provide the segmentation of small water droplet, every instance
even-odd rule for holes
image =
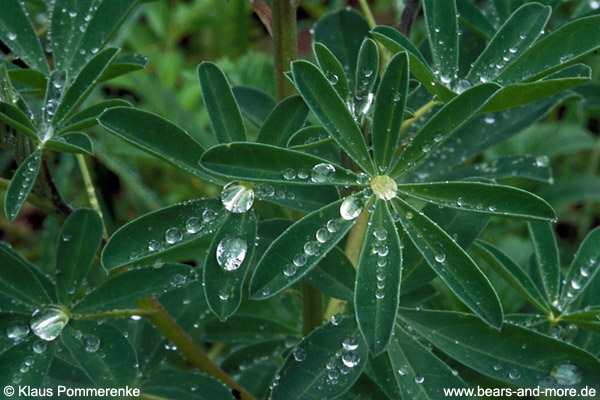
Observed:
[[[355,335],[347,335],[342,341],[342,347],[346,350],[356,350],[358,347],[358,341]]]
[[[509,378],[513,380],[517,380],[521,377],[521,373],[517,369],[513,369],[509,371]]]
[[[183,236],[181,232],[178,228],[173,227],[168,229],[165,233],[165,238],[166,242],[170,244],[174,244],[179,242],[182,240]]]
[[[186,222],[186,229],[189,233],[194,234],[201,230],[203,228],[199,219],[195,217],[190,217]]]
[[[415,375],[414,379],[416,383],[420,384],[423,383],[425,379],[424,376],[420,375]]]
[[[446,257],[445,254],[440,252],[440,253],[435,254],[434,258],[436,262],[441,263],[443,263],[444,262]]]
[[[227,235],[219,243],[216,250],[216,256],[218,264],[227,271],[233,271],[238,269],[242,264],[245,258],[247,251],[247,242],[239,236],[231,236]]]
[[[347,351],[349,352],[343,354],[342,356],[342,360],[343,364],[350,368],[352,368],[359,364],[360,360],[360,356],[357,352],[353,351]]]
[[[306,351],[303,349],[299,347],[296,347],[293,352],[294,359],[298,362],[301,362],[305,360],[306,356]]]

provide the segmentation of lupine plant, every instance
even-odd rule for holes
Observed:
[[[11,179],[1,181],[6,222],[18,223],[28,202],[43,212],[54,225],[43,238],[48,254],[38,266],[3,241],[0,248],[0,384],[28,388],[30,396],[51,396],[59,385],[74,388],[136,388],[145,399],[443,399],[450,388],[535,388],[600,390],[600,232],[588,218],[576,254],[561,257],[554,229],[562,214],[540,195],[553,181],[549,156],[493,151],[494,146],[523,132],[581,102],[599,103],[589,64],[600,45],[598,1],[564,10],[559,2],[431,0],[405,2],[399,27],[377,25],[366,1],[359,1],[362,14],[349,7],[328,12],[313,25],[310,52],[302,60],[297,56],[296,5],[284,0],[250,2],[273,39],[276,100],[255,88],[233,84],[217,63],[206,60],[197,65],[198,88],[210,126],[200,133],[178,127],[190,121],[174,121],[95,88],[127,83],[125,74],[144,69],[146,57],[110,46],[126,43],[125,35],[115,35],[124,23],[129,30],[140,12],[157,25],[153,5],[134,0],[34,1],[3,0],[0,10],[0,39],[3,53],[0,68],[0,148],[10,157]],[[166,170],[175,170],[191,186],[187,200],[116,218],[89,166],[102,162],[144,199],[156,200],[120,163],[118,145]],[[526,236],[530,247],[504,246],[498,236]],[[81,178],[80,190],[66,175],[69,162]],[[600,163],[600,152],[592,142],[591,175]],[[583,208],[593,215],[594,199]],[[421,32],[409,35],[414,24]]]

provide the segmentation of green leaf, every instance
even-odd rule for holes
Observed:
[[[335,247],[302,279],[331,297],[345,301],[353,301],[356,275],[356,270],[346,255],[339,247]]]
[[[165,291],[183,286],[194,278],[194,270],[187,265],[167,263],[159,268],[147,267],[132,269],[110,278],[76,304],[71,310],[74,314],[95,314],[128,306],[136,300],[160,294]]]
[[[341,240],[355,222],[346,220],[340,217],[340,206],[344,200],[339,200],[302,218],[288,229],[274,241],[261,258],[252,276],[250,284],[250,294],[253,299],[262,299],[275,295],[303,277],[322,260],[327,253]]]
[[[131,386],[137,377],[137,368],[138,362],[136,354],[131,344],[121,331],[108,323],[99,324],[94,321],[71,321],[65,328],[60,336],[61,342],[78,366],[82,368],[94,384],[100,387],[117,387]]]
[[[93,145],[91,139],[85,133],[79,132],[69,132],[55,139],[50,139],[44,143],[44,148],[50,150],[62,152],[93,155]]]
[[[43,387],[45,378],[55,353],[55,344],[50,342],[46,344],[46,350],[41,353],[37,353],[31,350],[33,343],[40,340],[31,334],[28,338],[16,343],[13,342],[7,346],[3,346],[3,351],[0,351],[0,380],[3,384],[3,389],[7,384],[11,384],[15,387],[16,398],[22,397],[18,394],[19,390],[19,386],[30,386],[38,388]],[[22,366],[31,361],[31,356],[33,359],[33,363],[26,372],[21,372]],[[14,381],[20,378],[20,380],[16,385]],[[7,330],[3,329],[3,336]],[[7,396],[4,398],[11,398]]]
[[[366,38],[363,42],[359,51],[357,65],[355,84],[355,96],[353,100],[354,113],[358,116],[369,111],[372,99],[372,91],[378,78],[379,72],[379,53],[377,45],[373,39]]]
[[[340,62],[330,50],[326,46],[321,43],[314,43],[313,48],[319,67],[344,101],[348,101],[350,90],[348,84],[348,79],[344,70]]]
[[[570,266],[566,276],[566,284],[563,286],[561,294],[561,301],[564,307],[576,301],[588,288],[591,282],[597,277],[600,270],[600,228],[596,228],[589,233],[581,244]]]
[[[47,75],[49,74],[49,68],[47,63],[46,56],[32,24],[27,16],[26,12],[21,2],[17,0],[4,0],[2,6],[3,10],[0,14],[0,39],[14,54],[15,58],[19,58],[32,69],[37,70]]]
[[[408,53],[410,65],[410,71],[425,88],[432,93],[437,95],[445,101],[449,100],[455,95],[446,86],[435,83],[436,78],[424,56],[412,42],[396,29],[386,26],[376,26],[371,33],[373,37],[394,54],[403,51]]]
[[[399,302],[402,267],[402,256],[400,239],[386,202],[377,199],[366,230],[364,243],[358,263],[354,296],[354,303],[356,311],[356,318],[361,332],[371,352],[376,355],[384,351],[392,335]]]
[[[536,261],[535,265],[542,282],[542,286],[541,290],[550,303],[558,299],[559,293],[561,275],[560,268],[560,262],[557,244],[552,224],[543,222],[528,222],[529,233],[533,243]]]
[[[403,398],[412,398],[419,400],[437,399],[448,388],[467,388],[465,382],[445,363],[441,360],[416,339],[399,326],[396,326],[394,336],[387,350],[397,386]]]
[[[553,182],[552,172],[548,165],[547,159],[540,157],[536,157],[529,155],[524,156],[507,156],[492,160],[469,165],[452,170],[437,177],[436,180],[457,180],[476,177],[493,180],[501,178],[518,177],[526,178],[540,181],[549,182]]]
[[[225,320],[237,310],[242,300],[242,287],[248,271],[254,251],[257,232],[257,224],[256,217],[253,211],[248,211],[243,213],[228,213],[224,221],[215,234],[205,260],[203,274],[203,283],[209,307],[221,320]]]
[[[276,105],[276,101],[269,95],[255,88],[244,86],[233,86],[232,91],[242,113],[254,124],[259,127],[262,126],[267,117]]]
[[[42,73],[38,71],[30,69],[21,69],[13,65],[8,68],[9,69],[8,74],[14,85],[15,84],[20,84],[24,86],[22,89],[18,89],[21,94],[36,92],[45,90],[47,80],[46,76]]]
[[[487,82],[494,81],[501,71],[513,62],[537,40],[546,25],[552,11],[551,7],[545,7],[538,3],[528,3],[516,10],[505,23],[501,26],[487,46],[474,63],[466,78],[472,82],[478,81]]]
[[[381,388],[372,380],[365,374],[362,374],[355,383],[348,391],[337,399],[344,400],[360,400],[364,399],[375,400],[389,400],[389,398]]]
[[[423,0],[423,9],[434,63],[439,71],[439,75],[442,82],[453,80],[457,73],[458,69],[458,24],[456,3],[455,0]]]
[[[507,86],[497,93],[491,101],[484,108],[483,112],[494,112],[519,106],[547,98],[578,85],[591,81],[591,69],[587,66],[582,64],[578,64],[563,69],[541,81],[521,83],[514,84]]]
[[[503,315],[502,308],[497,295],[487,278],[463,249],[443,230],[437,224],[404,201],[397,197],[392,203],[399,215],[399,221],[408,236],[421,253],[429,265],[457,296],[484,321],[494,327],[498,328],[502,325]]]
[[[100,78],[100,82],[105,82],[125,74],[143,69],[146,65],[148,61],[147,57],[139,54],[128,54],[114,59],[104,72]]]
[[[475,117],[478,113],[498,90],[499,86],[495,84],[487,83],[470,88],[454,98],[427,121],[410,143],[406,147],[388,173],[389,176],[396,177],[419,164],[458,131],[468,122]]]
[[[89,11],[92,5],[89,0],[84,1],[74,0],[60,0],[54,3],[56,9],[52,14],[51,31],[53,54],[56,54],[58,68],[69,73],[70,78],[77,76],[86,63],[90,56],[103,49],[113,34],[140,1],[136,0],[104,0],[94,6],[93,10]],[[73,11],[78,12],[75,17],[70,16]],[[68,12],[62,12],[63,8]]]
[[[15,304],[19,302],[24,305],[30,310],[34,309],[42,305],[53,302],[50,297],[32,271],[26,260],[24,259],[5,244],[0,245],[0,293],[13,300],[12,304],[15,306],[15,311],[23,312],[22,306]]]
[[[333,399],[347,391],[359,377],[366,363],[368,356],[368,348],[360,334],[354,318],[345,318],[336,325],[330,323],[318,328],[300,342],[298,346],[288,355],[284,364],[279,373],[280,378],[271,395],[271,400],[294,400],[314,400]],[[339,374],[334,385],[328,375],[333,369]],[[335,367],[330,369],[329,365]]]
[[[141,387],[143,392],[160,398],[172,400],[234,400],[231,391],[224,384],[209,376],[171,369],[163,369],[153,374],[151,378],[144,381]]]
[[[255,142],[275,145],[273,146],[285,147],[293,133],[302,128],[305,122],[309,112],[308,108],[300,96],[295,95],[287,98],[278,103],[268,116],[258,132],[258,136]]]
[[[314,42],[319,42],[326,46],[340,62],[346,73],[349,87],[353,89],[355,85],[353,81],[356,75],[358,54],[364,38],[368,36],[369,32],[369,26],[366,20],[355,10],[351,8],[342,8],[342,9],[332,12],[319,19],[318,23],[315,25],[313,38]]]
[[[456,3],[459,21],[464,25],[488,41],[490,39],[495,35],[496,31],[492,23],[487,16],[482,13],[477,6],[468,0],[457,0]]]
[[[275,354],[284,352],[286,350],[287,344],[283,341],[275,339],[276,340],[268,340],[237,346],[230,351],[225,357],[220,366],[224,371],[234,373],[238,371],[241,365],[249,365],[260,359],[274,357]]]
[[[391,59],[384,72],[376,94],[373,115],[372,139],[373,145],[373,157],[377,167],[388,167],[392,159],[397,146],[400,133],[400,129],[404,118],[404,113],[407,97],[409,77],[409,67],[407,53],[398,53]]]
[[[551,310],[549,305],[532,280],[519,265],[518,265],[499,249],[486,242],[477,240],[471,247],[475,254],[481,258],[499,275],[505,280],[520,294],[526,299],[541,310],[547,313]]]
[[[512,83],[523,80],[528,81],[533,81],[550,74],[579,60],[600,47],[600,31],[596,28],[600,22],[600,15],[576,19],[564,25],[546,36],[537,42],[512,63],[501,71],[496,80],[502,84]],[[575,36],[579,40],[571,40]]]
[[[20,109],[9,103],[4,102],[0,102],[0,121],[20,132],[29,136],[39,142],[35,127],[30,120]]]
[[[437,182],[433,183],[399,184],[397,190],[409,196],[444,206],[464,211],[541,221],[551,221],[556,217],[550,205],[541,198],[524,190],[508,186],[494,184],[474,182]]]
[[[462,313],[445,311],[413,310],[400,308],[399,316],[427,340],[457,361],[483,374],[503,382],[521,387],[538,387],[540,379],[552,375],[553,369],[567,363],[575,366],[582,379],[575,387],[587,385],[593,387],[600,381],[600,361],[590,354],[574,346],[520,326],[505,323],[501,330],[493,329],[474,316]]]
[[[133,107],[129,102],[119,99],[112,99],[97,103],[80,111],[63,123],[64,127],[55,136],[60,136],[66,132],[83,130],[89,128],[98,124],[98,119],[103,112],[111,108],[120,107]]]
[[[77,290],[82,284],[87,275],[102,240],[103,232],[103,223],[101,218],[95,210],[82,208],[75,211],[70,215],[63,226],[59,236],[56,253],[56,264],[57,270],[55,271],[56,291],[58,299],[62,304],[69,305]]]
[[[75,112],[77,108],[87,97],[91,91],[97,84],[99,79],[103,72],[117,54],[119,50],[115,48],[108,48],[99,53],[88,61],[74,80],[66,89],[62,97],[51,122],[55,124],[61,123],[64,119],[69,117]]]
[[[297,61],[292,64],[292,71],[297,88],[309,107],[327,130],[331,136],[350,157],[356,162],[368,173],[374,174],[374,169],[362,134],[346,105],[326,78],[317,67],[306,61]]]
[[[287,144],[287,147],[297,150],[305,150],[333,142],[333,140],[325,129],[319,126],[308,126],[298,131],[291,136]]]
[[[60,104],[61,98],[67,77],[65,73],[57,70],[53,70],[50,75],[47,81],[46,91],[43,105],[42,116],[42,121],[39,125],[46,124],[50,124],[57,109]]]
[[[214,146],[207,150],[200,159],[201,165],[209,171],[226,178],[258,182],[278,183],[290,185],[297,184],[321,184],[328,183],[342,185],[355,185],[357,177],[353,172],[319,157],[296,151],[259,143],[238,142]],[[330,172],[332,167],[335,171],[328,176],[320,178],[321,174],[312,171],[318,164],[327,164]]]
[[[15,172],[6,191],[4,202],[4,214],[11,223],[16,219],[21,209],[25,203],[36,181],[41,165],[42,151],[37,149],[23,160]]]
[[[154,260],[175,261],[194,258],[191,254],[199,252],[199,243],[206,239],[204,237],[217,227],[222,221],[224,216],[223,207],[220,201],[216,199],[206,199],[204,200],[194,200],[184,203],[166,207],[142,216],[122,226],[109,239],[102,253],[102,264],[109,271],[126,265],[133,264],[149,263]],[[177,231],[170,231],[169,240],[174,243],[167,242],[166,234],[168,230],[173,228]],[[181,240],[177,241],[178,237],[177,232],[181,235]]]
[[[246,132],[238,106],[232,91],[225,75],[217,65],[211,62],[202,62],[198,68],[198,73],[203,99],[207,109],[210,118],[214,133],[219,143],[226,143],[246,140]]]
[[[187,133],[172,123],[152,113],[127,107],[116,107],[106,111],[100,116],[99,121],[104,128],[132,145],[153,155],[195,176],[203,177],[206,175],[198,165],[198,160],[205,149]]]
[[[273,184],[254,185],[254,192],[256,197],[261,200],[296,210],[307,212],[315,211],[339,199],[340,198],[338,189],[332,185],[312,185],[308,186],[304,185]]]

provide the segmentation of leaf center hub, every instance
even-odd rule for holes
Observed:
[[[383,200],[388,201],[396,197],[397,191],[397,185],[395,181],[390,177],[385,175],[381,175],[376,177],[371,180],[370,187],[374,194],[379,198]]]

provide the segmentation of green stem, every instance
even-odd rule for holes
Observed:
[[[303,281],[301,284],[302,295],[303,327],[303,336],[306,336],[319,326],[321,325],[323,318],[323,297],[321,292],[311,285]]]
[[[124,309],[122,310],[113,310],[105,312],[93,314],[83,314],[79,315],[75,314],[70,318],[75,319],[97,319],[109,317],[127,318],[133,316],[140,316],[147,317],[157,313],[157,310],[135,309]]]
[[[154,297],[143,299],[138,301],[138,306],[143,310],[154,311],[146,317],[158,330],[164,337],[174,344],[181,353],[191,364],[207,374],[218,379],[238,394],[240,400],[256,400],[254,396],[241,386],[225,372],[210,360],[210,358],[200,349],[196,345],[188,335],[166,311],[162,306]]]
[[[434,101],[432,100],[431,100],[423,106],[416,111],[414,117],[404,121],[401,127],[401,132],[403,132],[410,127],[413,123],[424,115],[436,105]]]
[[[95,211],[99,214],[104,222],[103,215],[95,190],[91,175],[88,168],[85,158],[82,154],[77,154],[76,157],[84,182],[85,187],[87,192],[90,204]],[[103,229],[104,239],[108,241],[108,233],[105,225],[103,221]]]
[[[367,2],[367,0],[359,0],[359,4],[362,11],[365,17],[370,28],[371,29],[372,29],[376,26],[376,22],[373,15],[371,10]]]
[[[289,0],[274,0],[271,2],[272,20],[272,25],[274,49],[275,84],[276,84],[277,99],[281,100],[296,93],[295,89],[286,77],[285,72],[290,70],[291,62],[297,59],[297,40],[296,17],[296,10]]]

